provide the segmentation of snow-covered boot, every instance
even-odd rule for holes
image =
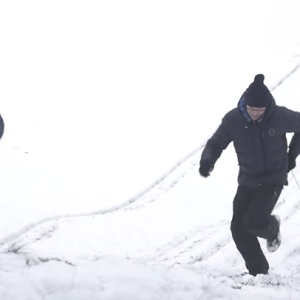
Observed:
[[[279,229],[277,236],[273,239],[271,240],[267,240],[267,248],[269,252],[274,252],[280,247],[282,240],[281,234]],[[274,216],[278,223],[279,228],[280,226],[280,217],[276,215],[274,215]]]

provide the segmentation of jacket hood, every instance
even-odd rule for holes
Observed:
[[[263,120],[265,120],[275,111],[277,104],[276,106],[276,102],[273,96],[271,94],[271,98],[269,104],[266,108],[266,109],[265,113],[261,116],[261,118],[256,121],[260,122]],[[238,108],[245,117],[249,123],[253,121],[249,115],[246,108],[245,93],[246,92],[244,92],[239,101],[237,106]]]

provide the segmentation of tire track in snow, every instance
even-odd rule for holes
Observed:
[[[274,86],[270,88],[271,92],[273,92],[275,90],[281,85],[290,77],[297,71],[299,70],[300,66],[300,62],[298,62],[293,69],[289,72],[277,82]]]
[[[0,241],[0,247],[6,244],[29,231],[41,224],[51,221],[56,221],[60,219],[75,217],[82,217],[98,215],[116,212],[121,210],[136,209],[140,208],[148,203],[155,201],[161,195],[168,191],[175,185],[199,162],[200,156],[200,152],[206,143],[206,140],[202,145],[198,147],[179,161],[169,170],[165,174],[159,178],[151,185],[138,194],[122,204],[106,209],[95,211],[89,213],[71,214],[58,215],[44,218],[28,225],[17,231],[4,237]],[[300,62],[298,62],[293,69],[280,79],[270,90],[274,91],[280,86],[300,68]]]
[[[230,226],[230,221],[224,220],[217,224],[210,226],[208,230],[194,230],[186,235],[184,236],[179,236],[178,238],[155,251],[154,257],[149,260],[150,263],[159,264],[163,263],[171,266],[172,267],[178,264],[191,264],[203,261],[212,256],[227,245],[231,240],[231,235],[229,230]]]
[[[88,213],[70,214],[58,215],[45,218],[33,223],[29,224],[16,232],[8,235],[0,240],[0,247],[22,235],[36,227],[44,223],[53,221],[57,221],[61,219],[77,217],[82,217],[100,215],[117,212],[116,211],[138,209],[145,205],[154,201],[163,194],[167,192],[182,180],[185,176],[195,165],[199,163],[200,156],[199,155],[205,144],[205,142],[179,161],[175,165],[148,187],[138,194],[127,201],[111,208],[94,211]]]
[[[123,210],[129,210],[138,209],[142,208],[148,204],[153,202],[160,198],[164,194],[166,193],[177,185],[189,172],[191,170],[199,163],[200,157],[199,152],[204,148],[203,144],[194,154],[190,156],[171,172],[170,171],[164,179],[153,186],[153,188],[149,190],[135,201],[126,206]]]

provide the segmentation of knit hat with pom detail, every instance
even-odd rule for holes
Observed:
[[[244,97],[246,105],[253,107],[267,107],[269,104],[271,100],[271,94],[268,88],[265,86],[264,81],[265,78],[263,74],[257,74],[254,79],[254,80],[249,86],[244,95]]]

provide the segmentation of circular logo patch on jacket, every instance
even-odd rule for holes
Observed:
[[[274,136],[276,131],[275,130],[274,128],[270,128],[269,130],[269,134],[270,136]]]

